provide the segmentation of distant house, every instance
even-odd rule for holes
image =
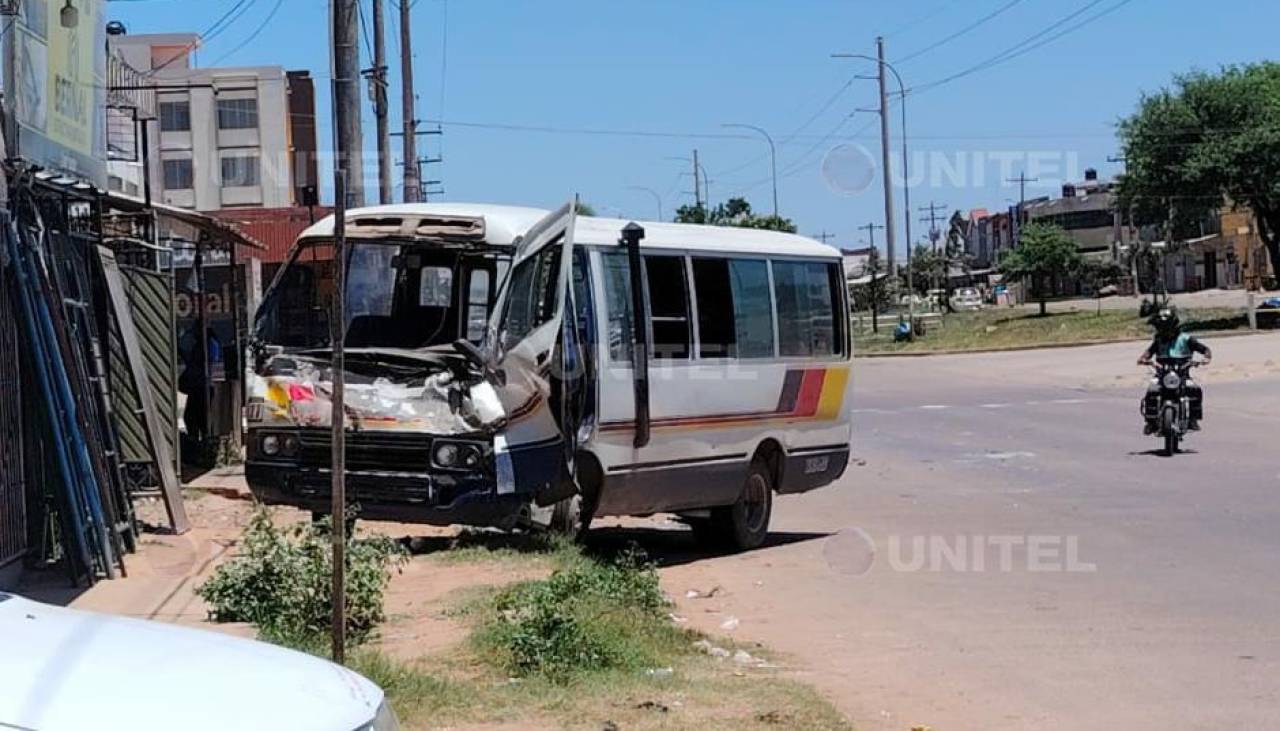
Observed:
[[[860,278],[867,274],[866,270],[874,247],[865,247],[856,249],[841,249],[844,266],[845,279],[850,280]]]
[[[1133,232],[1128,231],[1125,219],[1116,208],[1116,182],[1099,180],[1097,170],[1091,169],[1085,171],[1085,181],[1063,184],[1061,198],[1047,197],[1027,202],[1024,208],[1024,220],[1029,223],[1041,223],[1055,225],[1065,230],[1075,242],[1081,253],[1087,256],[1110,259],[1114,257],[1119,247],[1133,238]]]
[[[991,213],[986,209],[976,209],[970,212],[968,230],[965,242],[966,253],[971,259],[971,265],[974,270],[983,270],[993,268],[998,265],[1002,252],[1013,248],[1013,216],[1006,212]]]

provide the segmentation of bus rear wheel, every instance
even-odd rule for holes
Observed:
[[[772,507],[773,479],[768,464],[762,460],[755,460],[751,465],[738,500],[732,505],[712,509],[709,519],[695,526],[695,532],[700,541],[713,547],[739,551],[752,550],[761,546],[767,537]]]

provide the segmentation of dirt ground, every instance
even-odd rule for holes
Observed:
[[[163,505],[157,500],[138,503],[139,516],[151,529],[143,535],[139,552],[126,558],[128,578],[100,582],[87,590],[70,589],[61,572],[27,572],[18,591],[33,599],[87,610],[173,623],[253,638],[255,629],[245,624],[208,622],[206,604],[194,592],[220,564],[235,554],[237,540],[255,507],[239,469],[213,470],[192,481],[187,490],[187,509],[193,529],[181,537],[165,533]],[[466,638],[470,630],[455,610],[462,602],[486,589],[547,574],[551,561],[519,551],[519,543],[496,533],[491,540],[468,541],[469,548],[449,551],[460,530],[381,522],[359,522],[358,531],[405,539],[412,557],[391,580],[386,597],[387,621],[381,626],[376,646],[395,659],[409,661],[446,656]],[[706,633],[736,647],[763,648],[739,618],[738,602],[753,602],[753,592],[767,590],[762,580],[731,587],[715,583],[717,574],[697,566],[703,558],[686,527],[662,517],[606,521],[592,535],[586,548],[606,551],[636,543],[659,564],[664,590],[673,602],[672,620],[681,626]],[[777,655],[771,671],[808,685],[808,673],[795,658]],[[303,511],[276,509],[276,520],[286,524],[310,519]],[[523,719],[519,723],[452,726],[472,729],[536,728]],[[716,712],[716,702],[694,704],[691,700],[685,714],[697,713],[693,705],[707,706],[702,711]]]

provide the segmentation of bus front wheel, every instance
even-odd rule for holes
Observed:
[[[725,548],[735,551],[746,551],[760,547],[767,537],[772,508],[773,480],[768,464],[762,460],[755,460],[751,465],[738,500],[733,505],[712,509],[709,520],[695,528],[700,540],[718,548]]]

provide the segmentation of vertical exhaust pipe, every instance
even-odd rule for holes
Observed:
[[[648,356],[649,347],[646,323],[647,323],[643,285],[644,281],[639,243],[645,236],[644,228],[632,221],[623,228],[620,242],[627,248],[633,315],[632,352],[635,422],[633,446],[637,448],[645,446],[650,442],[650,418]]]

